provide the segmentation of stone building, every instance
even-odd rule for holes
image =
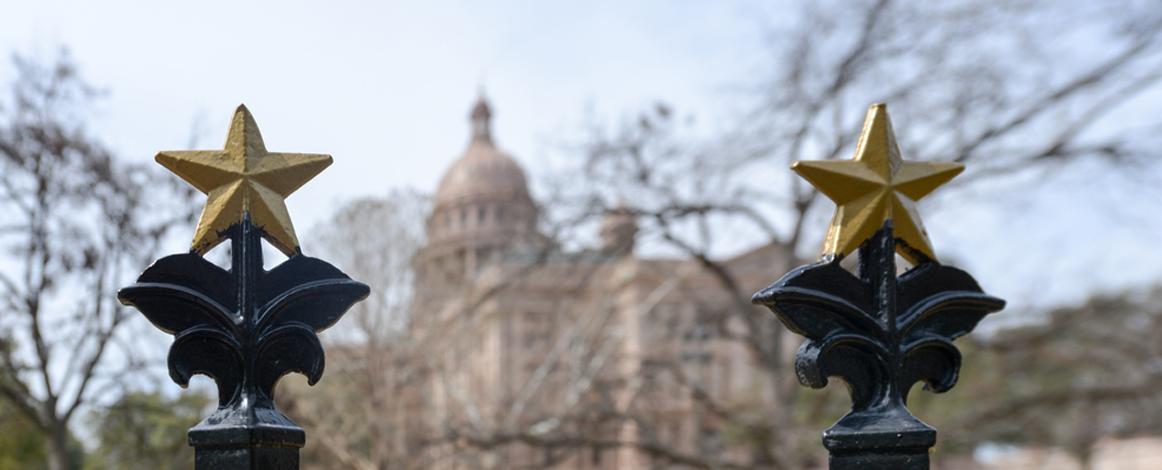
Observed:
[[[407,426],[441,438],[442,445],[413,444],[427,452],[432,468],[544,468],[610,469],[671,468],[681,455],[730,455],[735,451],[717,420],[691,397],[700,389],[733,406],[769,407],[771,396],[759,374],[751,373],[752,359],[742,346],[719,337],[718,331],[737,325],[721,325],[723,306],[734,302],[713,273],[691,260],[640,257],[633,248],[638,225],[632,212],[609,210],[599,227],[599,246],[583,250],[563,250],[539,230],[540,211],[521,165],[498,147],[491,134],[492,110],[483,97],[471,108],[471,138],[462,156],[446,171],[435,193],[432,209],[426,222],[427,244],[415,257],[416,286],[410,337],[425,338],[433,366],[417,393],[407,399],[416,410]],[[721,262],[748,289],[759,289],[771,280],[773,266],[782,266],[779,249],[760,247]]]

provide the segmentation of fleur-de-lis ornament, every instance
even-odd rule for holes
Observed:
[[[305,432],[276,408],[272,392],[278,380],[287,373],[300,372],[314,385],[322,376],[325,356],[316,333],[333,325],[353,304],[368,296],[369,287],[353,280],[329,263],[302,254],[283,199],[331,163],[330,155],[268,153],[252,116],[243,105],[234,114],[224,151],[170,151],[158,153],[156,160],[209,196],[189,252],[160,258],[131,285],[117,293],[122,303],[136,307],[157,327],[175,337],[168,356],[169,376],[184,388],[194,374],[206,374],[218,384],[219,408],[189,432],[197,468],[298,468],[298,450],[305,442]],[[201,256],[226,239],[231,242],[231,268],[226,271]],[[263,269],[262,238],[287,255],[289,259],[268,271]]]
[[[936,431],[912,415],[905,406],[909,391],[915,383],[923,381],[927,390],[940,393],[956,385],[962,357],[952,341],[972,331],[985,316],[1004,308],[1003,300],[986,295],[968,273],[939,263],[915,208],[915,202],[963,170],[960,164],[903,161],[884,104],[875,104],[869,109],[853,160],[797,162],[792,168],[838,204],[819,262],[799,267],[754,295],[753,302],[767,306],[788,329],[807,338],[797,354],[795,367],[800,382],[815,389],[826,386],[830,377],[839,377],[848,385],[853,409],[822,435],[832,469],[928,469],[928,450],[935,444]],[[858,250],[859,269],[854,275],[839,265],[841,259]],[[898,277],[895,261],[897,252],[914,266]]]

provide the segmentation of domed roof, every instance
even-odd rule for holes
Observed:
[[[473,107],[470,117],[472,124],[472,137],[468,147],[463,154],[445,173],[438,187],[435,197],[435,206],[442,206],[462,200],[493,196],[497,197],[528,196],[527,180],[522,169],[516,161],[496,147],[492,140],[490,131],[491,109],[482,96]]]

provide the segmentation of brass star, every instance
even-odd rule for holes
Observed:
[[[274,246],[289,256],[297,252],[299,246],[284,199],[332,163],[330,155],[268,152],[253,116],[244,105],[240,105],[233,116],[224,150],[162,151],[156,155],[155,160],[208,196],[193,239],[192,250],[202,255],[225,239],[223,232],[231,226],[243,220],[244,214],[248,212],[252,223],[263,231],[267,240]]]
[[[886,220],[893,220],[894,237],[912,250],[897,246],[897,252],[914,264],[922,260],[911,250],[917,251],[930,259],[936,259],[929,239],[916,210],[916,202],[963,171],[963,165],[958,163],[912,162],[902,160],[885,104],[880,103],[870,106],[866,116],[853,161],[798,161],[791,168],[836,203],[837,207],[824,244],[823,255],[848,255],[874,234]]]

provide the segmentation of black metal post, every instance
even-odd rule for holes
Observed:
[[[144,272],[135,284],[119,291],[119,300],[140,310],[154,325],[176,337],[167,357],[171,379],[185,387],[194,373],[207,375],[216,381],[219,391],[219,409],[189,431],[189,444],[195,448],[195,469],[279,469],[298,468],[300,448],[305,444],[305,432],[276,408],[273,397],[274,386],[282,376],[293,371],[305,374],[312,385],[322,377],[325,356],[316,334],[335,323],[351,305],[367,296],[370,288],[350,278],[326,262],[297,253],[268,272],[262,268],[262,230],[252,225],[249,214],[227,230],[232,244],[232,268],[227,272],[192,252],[162,258]]]
[[[936,430],[914,417],[906,408],[903,401],[907,390],[896,390],[900,386],[910,386],[889,379],[885,384],[883,399],[864,412],[849,414],[823,433],[823,443],[830,453],[830,468],[837,470],[875,468],[910,470],[929,469],[928,449],[936,442]],[[897,330],[896,279],[895,247],[892,226],[888,221],[859,251],[859,278],[874,290],[874,314],[886,327],[889,337],[895,337]],[[903,365],[897,350],[888,350],[886,356],[890,370],[900,370]]]
[[[851,411],[823,433],[823,444],[829,450],[831,470],[866,469],[920,470],[929,468],[929,449],[936,443],[936,430],[914,417],[905,406],[909,390],[917,381],[923,381],[927,390],[941,393],[955,386],[962,357],[951,341],[971,331],[985,315],[1002,309],[1004,301],[985,295],[975,281],[965,272],[917,255],[922,261],[901,276],[896,275],[895,254],[897,241],[894,237],[890,219],[859,250],[859,277],[840,267],[838,256],[798,268],[754,296],[754,302],[769,307],[786,327],[807,338],[796,356],[796,371],[800,382],[815,389],[825,387],[829,377],[839,377],[846,382],[854,405]]]

